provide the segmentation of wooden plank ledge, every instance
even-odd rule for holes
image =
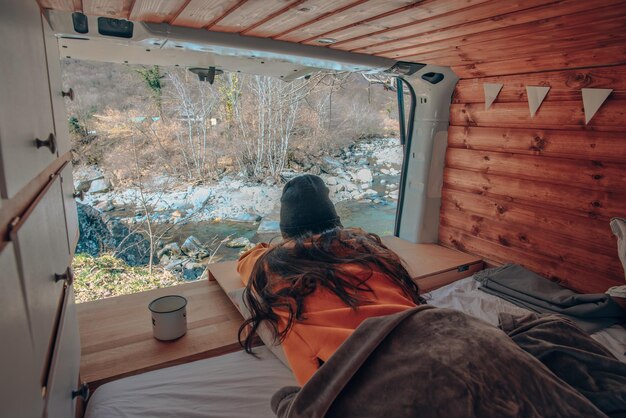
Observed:
[[[451,283],[462,278],[467,277],[478,271],[482,270],[484,265],[482,258],[436,244],[415,244],[392,236],[382,237],[383,243],[402,258],[410,275],[417,283],[422,294]],[[236,270],[237,260],[228,262],[216,263],[209,266],[209,280],[216,280],[226,293],[236,290],[244,286]]]
[[[216,282],[203,280],[196,282],[183,284],[171,287],[79,304],[77,306],[82,351],[80,373],[82,380],[87,382],[92,390],[104,383],[124,377],[149,371],[233,352],[240,349],[237,339],[237,331],[243,319]],[[188,329],[187,334],[177,340],[169,342],[161,342],[153,338],[151,320],[148,304],[156,298],[174,293],[188,299],[187,311]]]

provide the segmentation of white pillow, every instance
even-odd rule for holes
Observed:
[[[286,358],[283,348],[277,341],[275,343],[272,328],[263,321],[257,329],[257,334],[263,342],[270,350],[285,366],[291,370],[291,368]],[[244,318],[247,319],[251,317],[250,311],[249,311],[244,302],[244,298],[245,288],[240,288],[226,293]]]

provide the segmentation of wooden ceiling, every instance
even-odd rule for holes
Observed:
[[[80,11],[86,14],[204,29],[325,47],[401,60],[449,66],[462,77],[474,77],[520,73],[522,68],[532,67],[536,72],[562,68],[576,68],[593,64],[595,50],[605,50],[602,65],[613,65],[626,62],[626,0],[318,0],[37,0],[43,8],[70,11]],[[328,45],[319,42],[324,38],[332,38],[336,43]]]

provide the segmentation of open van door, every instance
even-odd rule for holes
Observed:
[[[448,68],[427,65],[408,77],[398,77],[396,82],[399,114],[399,131],[404,154],[399,189],[399,194],[394,233],[398,237],[416,243],[433,243],[438,241],[439,214],[441,203],[441,195],[449,119],[449,113],[451,97],[459,78]],[[410,101],[405,100],[408,94]]]

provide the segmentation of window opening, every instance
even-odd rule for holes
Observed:
[[[345,227],[360,227],[382,236],[393,234],[403,153],[399,135],[393,79],[353,73],[321,73],[287,83],[278,78],[245,75],[241,73],[215,71],[212,85],[183,68],[62,60],[64,84],[74,89],[76,100],[66,103],[73,141],[74,177],[77,190],[84,193],[84,200],[78,200],[81,238],[75,259],[77,301],[87,301],[205,278],[207,264],[234,259],[257,242],[280,239],[279,226],[280,195],[285,181],[304,172],[322,176]]]

